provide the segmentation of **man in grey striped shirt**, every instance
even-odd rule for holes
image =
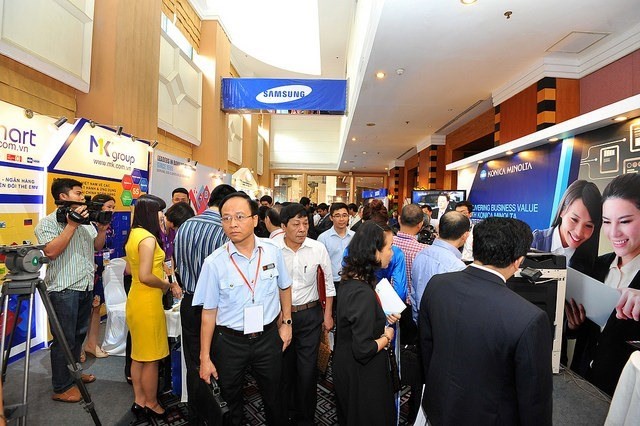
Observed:
[[[187,372],[187,384],[189,415],[189,423],[202,424],[203,420],[211,424],[217,424],[216,411],[212,410],[214,402],[206,383],[200,379],[198,370],[200,350],[200,337],[202,306],[192,306],[193,296],[204,259],[229,240],[224,233],[218,207],[221,201],[228,195],[236,191],[231,185],[222,184],[213,189],[208,204],[209,208],[199,215],[189,219],[179,227],[174,242],[174,257],[177,274],[184,293],[180,308],[182,331],[181,338]]]
[[[82,220],[75,221],[67,214],[64,222],[59,222],[55,211],[39,221],[35,229],[36,236],[40,244],[45,244],[43,252],[50,260],[46,271],[45,280],[47,291],[75,361],[79,361],[81,350],[88,328],[93,296],[94,270],[94,250],[101,250],[104,245],[108,225],[97,225],[97,229],[91,224],[85,225],[81,224]],[[77,402],[81,400],[81,395],[67,366],[67,361],[58,337],[54,335],[50,353],[52,370],[53,400],[65,402]],[[82,183],[73,179],[63,178],[54,180],[51,187],[51,194],[55,200],[84,203]],[[87,205],[73,203],[70,208],[84,219],[88,217]],[[90,383],[96,380],[95,376],[88,374],[82,374],[83,383]]]

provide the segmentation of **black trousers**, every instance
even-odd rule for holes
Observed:
[[[313,425],[314,421],[317,402],[317,382],[318,374],[317,365],[318,351],[322,327],[323,318],[321,305],[319,304],[314,307],[301,311],[292,313],[293,338],[291,344],[284,353],[283,378],[283,407],[285,416],[295,411],[295,418],[297,425]]]
[[[208,385],[199,377],[200,335],[202,306],[192,306],[193,295],[184,293],[180,308],[182,332],[181,336],[182,342],[182,348],[185,360],[186,368],[186,384],[188,396],[189,419],[190,423],[200,424],[204,421],[211,425],[219,424],[220,417],[219,410],[216,409],[216,404]]]
[[[278,328],[274,326],[255,339],[227,334],[216,328],[214,334],[211,357],[219,375],[218,383],[221,389],[221,396],[228,404],[230,410],[228,418],[229,424],[239,426],[243,424],[243,397],[242,392],[245,381],[246,370],[250,366],[260,390],[265,410],[267,425],[285,425],[285,418],[282,414],[281,394],[282,358],[282,340],[279,335]]]

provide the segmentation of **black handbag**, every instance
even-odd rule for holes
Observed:
[[[389,361],[389,368],[392,387],[394,394],[400,391],[402,387],[399,372],[396,356],[392,347],[387,350]]]
[[[221,417],[224,418],[227,414],[229,412],[229,408],[227,402],[223,400],[221,395],[221,391],[219,386],[215,379],[212,376],[210,379],[210,388],[211,392],[219,410]]]

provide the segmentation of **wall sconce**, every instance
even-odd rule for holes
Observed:
[[[158,146],[158,141],[156,140],[149,144],[148,148],[148,152],[153,152],[156,147]]]
[[[56,120],[53,125],[58,129],[64,124],[68,121],[66,117],[63,116]]]

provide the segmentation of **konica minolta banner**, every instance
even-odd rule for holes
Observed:
[[[532,229],[546,229],[551,221],[554,203],[557,205],[560,197],[566,188],[566,176],[559,176],[563,144],[550,144],[487,162],[478,167],[469,196],[469,201],[474,204],[473,219],[480,219],[493,216],[516,218],[524,221],[529,224]]]
[[[227,111],[270,110],[319,111],[325,111],[342,113],[346,112],[346,80],[310,79],[274,79],[252,78],[222,78],[222,110]]]

